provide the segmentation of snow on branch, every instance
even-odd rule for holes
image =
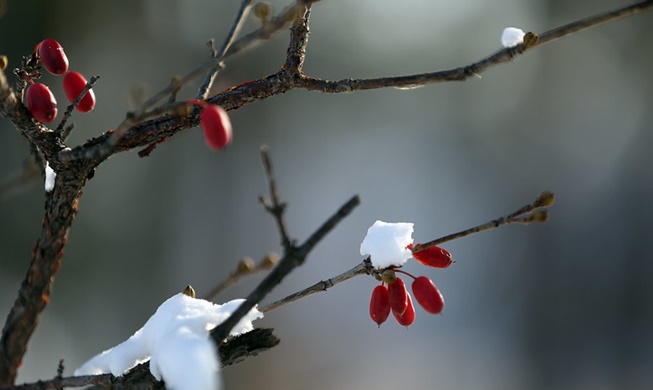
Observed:
[[[243,301],[239,299],[220,305],[179,293],[165,301],[150,319],[126,341],[92,358],[75,371],[75,376],[111,373],[115,376],[121,376],[135,366],[148,360],[151,374],[157,380],[163,380],[170,389],[182,390],[205,389],[216,389],[220,387],[219,366],[215,344],[209,337],[209,331],[226,320]],[[252,321],[264,316],[254,307],[230,330],[230,335],[235,336],[253,330]]]

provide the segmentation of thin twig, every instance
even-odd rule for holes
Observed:
[[[243,0],[240,8],[232,25],[230,30],[227,35],[220,50],[212,56],[215,58],[223,58],[225,54],[234,41],[240,31],[255,0]],[[196,98],[202,100],[206,99],[218,74],[219,70],[223,68],[221,61],[216,61],[215,65],[210,69],[204,81],[200,87]]]
[[[544,44],[573,33],[608,22],[611,22],[622,18],[640,13],[647,10],[653,6],[653,0],[647,0],[635,3],[631,5],[622,7],[609,11],[575,21],[557,28],[552,29],[539,35],[539,40],[533,47]]]
[[[56,134],[63,134],[64,130],[64,127],[71,116],[75,108],[79,105],[81,101],[86,95],[93,87],[96,82],[100,79],[100,76],[91,76],[85,87],[75,100],[68,106],[65,112],[61,121],[55,130]],[[67,137],[61,137],[64,139]],[[69,130],[67,136],[70,132]],[[72,130],[72,128],[69,129]]]
[[[211,301],[227,288],[236,283],[242,278],[260,271],[272,269],[278,263],[279,259],[278,255],[275,253],[269,253],[257,264],[250,258],[247,257],[240,260],[235,270],[230,275],[207,294],[203,299]]]
[[[233,43],[225,54],[225,58],[236,54],[253,47],[257,44],[263,41],[268,40],[291,24],[296,18],[298,10],[319,0],[297,0],[296,4],[288,7],[282,11],[276,16],[272,18],[258,29],[250,33],[245,35]]]
[[[313,294],[324,291],[336,285],[359,275],[367,274],[371,274],[371,263],[368,261],[363,261],[351,269],[334,277],[319,282],[307,288],[290,295],[282,299],[259,308],[261,312],[266,313],[273,310]]]
[[[261,146],[260,152],[269,186],[269,190],[271,201],[263,196],[259,198],[260,202],[264,205],[265,209],[273,216],[278,227],[281,238],[282,247],[287,251],[292,244],[292,242],[288,235],[283,216],[285,210],[286,204],[279,202],[275,178],[269,154],[269,149],[265,146]]]
[[[294,269],[304,263],[306,257],[315,246],[321,240],[360,203],[359,196],[354,196],[347,202],[319,228],[299,247],[291,247],[291,250],[286,253],[279,263],[255,289],[250,293],[246,299],[232,314],[229,318],[215,328],[211,333],[214,339],[221,340],[225,339],[229,334],[232,328],[257,304]]]
[[[417,252],[425,249],[434,246],[473,234],[497,228],[503,225],[515,223],[527,224],[531,222],[545,222],[547,217],[546,210],[537,210],[552,206],[555,200],[553,193],[546,191],[541,193],[534,202],[523,207],[514,212],[507,215],[480,225],[461,231],[447,235],[425,243],[417,245],[411,248],[412,253]],[[534,211],[536,212],[526,217],[518,218]]]
[[[411,75],[365,79],[346,79],[335,81],[329,81],[306,76],[299,80],[297,87],[304,89],[329,93],[348,93],[358,91],[392,87],[399,88],[413,87],[442,82],[457,81],[464,81],[477,75],[497,65],[509,62],[514,58],[533,48],[582,30],[601,24],[643,12],[653,7],[653,1],[647,0],[632,5],[619,8],[614,10],[576,21],[540,34],[535,42],[528,44],[521,44],[511,48],[505,48],[485,58],[466,66],[447,70]]]

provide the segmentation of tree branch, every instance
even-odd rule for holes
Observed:
[[[228,110],[236,109],[253,102],[260,101],[296,88],[327,93],[348,93],[366,90],[393,87],[406,88],[448,81],[464,81],[498,65],[509,62],[514,58],[535,47],[584,29],[646,11],[653,7],[653,0],[648,0],[571,23],[548,31],[540,35],[538,41],[509,48],[502,49],[474,63],[461,67],[440,71],[419,74],[367,79],[346,79],[335,81],[323,80],[300,73],[304,58],[296,53],[305,53],[305,46],[307,41],[309,8],[300,3],[304,10],[296,20],[289,45],[289,52],[295,53],[287,59],[283,69],[274,74],[233,87],[207,100]],[[146,146],[156,142],[161,142],[182,130],[199,125],[198,113],[181,114],[171,109],[162,109],[159,117],[133,124],[124,130],[124,134],[116,144],[114,152],[118,152]],[[227,52],[225,56],[233,55],[252,44],[257,39],[270,38],[267,34],[268,28],[278,32],[278,27],[288,22],[283,19],[297,14],[294,5],[258,30],[236,41]],[[109,133],[105,133],[82,146],[61,152],[61,158],[65,161],[97,155],[99,149],[104,151]]]
[[[545,208],[552,206],[554,203],[554,195],[548,191],[544,191],[538,196],[534,202],[525,206],[510,214],[480,225],[430,241],[424,244],[415,245],[410,251],[415,252],[446,242],[473,234],[493,229],[503,225],[514,223],[527,224],[534,221],[541,222],[545,222],[547,216]],[[282,299],[267,305],[260,307],[259,310],[265,313],[319,292],[325,291],[329,288],[357,276],[366,274],[376,276],[379,271],[374,269],[369,258],[349,270],[329,279],[320,281],[309,287],[292,294]]]
[[[229,318],[215,328],[211,333],[215,340],[223,340],[227,337],[232,328],[257,304],[277,285],[295,268],[303,264],[307,256],[317,243],[322,239],[360,203],[358,196],[354,196],[347,202],[305,241],[305,243],[298,247],[292,246],[279,262],[279,263],[249,295],[246,299],[232,314]]]
[[[236,36],[239,32],[255,0],[243,0],[240,8],[230,30],[227,35],[219,52],[214,53],[214,58],[222,59],[225,55],[227,51],[234,41]],[[201,86],[197,95],[197,99],[203,100],[207,98],[208,94],[219,71],[223,66],[221,62],[216,60],[215,63],[208,72],[204,82]]]
[[[307,76],[302,77],[298,82],[297,88],[326,93],[347,93],[359,91],[392,87],[399,88],[407,88],[442,82],[457,81],[465,81],[480,74],[489,69],[500,64],[510,62],[514,58],[533,48],[574,33],[591,27],[643,12],[653,7],[653,1],[648,0],[576,21],[548,31],[541,34],[536,42],[527,44],[523,43],[511,48],[505,48],[480,60],[466,66],[447,70],[411,75],[365,79],[346,79],[335,81],[329,81]]]
[[[58,174],[54,190],[46,198],[46,206],[41,235],[34,248],[33,258],[16,300],[6,320],[0,340],[0,386],[8,386],[14,383],[18,368],[26,351],[28,341],[37,325],[38,317],[49,301],[51,287],[56,273],[60,265],[69,229],[77,212],[77,202],[81,194],[81,188],[86,180],[80,180],[75,171],[63,171]]]
[[[297,0],[296,4],[288,8],[257,30],[233,42],[225,52],[223,58],[216,57],[153,97],[136,110],[129,113],[117,130],[107,132],[72,150],[66,147],[61,132],[52,130],[34,120],[16,92],[9,86],[4,71],[0,70],[0,111],[44,158],[57,173],[54,191],[46,196],[45,214],[41,234],[36,244],[29,270],[5,324],[0,342],[0,386],[12,384],[39,315],[48,301],[53,278],[60,264],[68,232],[74,218],[83,186],[95,167],[113,153],[144,147],[161,142],[185,129],[197,126],[199,122],[198,112],[188,109],[184,102],[169,104],[148,110],[163,98],[177,92],[182,85],[206,72],[225,58],[252,47],[256,43],[269,38],[294,20],[288,56],[284,65],[279,72],[227,90],[209,99],[210,103],[218,104],[229,110],[299,88],[330,93],[337,93],[389,87],[407,87],[445,81],[463,81],[496,65],[507,62],[529,50],[540,45],[590,27],[642,12],[653,7],[653,1],[643,1],[565,25],[541,34],[539,40],[502,50],[464,67],[436,72],[385,78],[331,81],[322,80],[302,74],[302,68],[307,42],[311,0]],[[216,328],[216,335],[223,339],[236,321],[258,302],[295,267],[303,263],[307,254],[321,238],[359,203],[355,196],[300,247],[291,246],[279,264],[220,329]]]
[[[59,389],[65,387],[79,387],[93,385],[90,389],[123,389],[128,388],[132,390],[141,389],[165,389],[164,383],[157,381],[150,373],[148,361],[135,367],[123,376],[115,377],[110,374],[56,378],[49,380],[8,387],[0,387],[0,390],[36,390]],[[276,346],[280,340],[272,334],[273,329],[265,328],[258,328],[244,334],[229,339],[219,344],[218,353],[222,367],[238,363]]]
[[[545,222],[548,218],[548,214],[546,209],[554,204],[555,200],[554,194],[545,190],[538,196],[534,202],[522,207],[516,211],[507,215],[477,226],[458,232],[441,237],[426,243],[416,245],[410,249],[414,253],[425,249],[437,245],[473,234],[494,229],[503,225],[516,223],[525,224],[533,222]],[[532,214],[524,216],[532,212]]]
[[[321,281],[307,288],[290,295],[280,300],[258,308],[261,312],[266,313],[285,305],[291,303],[319,292],[325,291],[330,288],[336,285],[359,275],[368,274],[372,274],[372,266],[370,261],[367,259],[351,269],[343,273],[329,279]]]

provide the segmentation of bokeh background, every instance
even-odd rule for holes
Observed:
[[[415,222],[415,240],[425,241],[493,219],[532,201],[541,190],[552,190],[558,199],[545,225],[511,226],[445,244],[458,262],[444,271],[408,263],[407,271],[432,278],[446,297],[445,314],[434,317],[417,308],[417,322],[407,330],[390,320],[379,329],[368,317],[368,302],[376,280],[363,276],[268,314],[258,325],[274,328],[283,342],[272,350],[223,371],[228,389],[364,389],[427,388],[450,389],[640,389],[653,387],[653,250],[650,244],[653,213],[653,80],[652,13],[647,13],[602,26],[550,43],[464,83],[446,83],[409,91],[389,89],[331,96],[298,90],[229,112],[235,129],[234,144],[221,153],[208,151],[198,128],[187,130],[160,146],[145,160],[130,152],[111,157],[85,187],[52,298],[29,345],[19,382],[54,377],[59,359],[64,358],[68,375],[87,358],[124,340],[142,325],[162,301],[191,283],[201,296],[226,277],[243,255],[257,259],[280,248],[276,226],[256,200],[266,189],[258,145],[269,144],[282,198],[289,203],[286,216],[291,235],[301,241],[352,195],[360,194],[363,204],[321,243],[302,268],[297,270],[265,301],[269,302],[353,267],[360,261],[359,244],[374,220]],[[73,116],[77,127],[69,143],[74,146],[117,126],[130,106],[130,90],[158,91],[175,75],[190,71],[207,58],[206,40],[214,36],[221,43],[239,5],[237,0],[61,1],[7,0],[0,21],[0,52],[10,57],[10,70],[44,37],[55,37],[65,48],[74,70],[102,77],[95,90],[99,102],[93,113]],[[499,49],[502,28],[513,26],[537,32],[623,5],[627,1],[463,0],[352,1],[324,0],[314,5],[305,72],[326,79],[375,77],[432,71],[466,65]],[[39,233],[44,197],[42,180],[0,201],[0,314],[8,313],[30,261],[32,245]],[[284,61],[287,31],[272,40],[228,62],[215,91],[275,72]],[[0,180],[19,172],[28,153],[27,143],[7,120],[0,120]],[[257,275],[224,292],[219,301],[246,295],[262,277]],[[43,79],[64,102],[59,80],[47,74]],[[197,85],[190,85],[182,97],[192,96]],[[272,1],[278,11],[289,1]]]

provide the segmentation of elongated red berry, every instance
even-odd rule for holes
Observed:
[[[401,278],[397,278],[394,282],[388,285],[389,299],[390,306],[394,315],[402,315],[406,310],[408,306],[409,295],[407,290],[405,284]]]
[[[399,315],[393,313],[395,319],[400,325],[408,327],[414,322],[415,318],[415,310],[410,295],[407,295],[408,298],[407,307],[403,314]]]
[[[433,246],[420,251],[413,252],[413,257],[419,262],[424,265],[439,268],[446,268],[452,264],[453,262],[451,254],[446,250],[437,246]],[[408,249],[412,249],[412,244],[410,244]]]
[[[232,141],[232,127],[227,112],[220,106],[210,104],[203,108],[200,117],[200,122],[207,145],[213,150],[223,149]]]
[[[55,97],[47,86],[41,83],[34,83],[28,87],[26,94],[26,99],[29,111],[35,119],[43,123],[49,123],[57,116],[57,103]]]
[[[47,38],[38,45],[38,54],[42,63],[46,70],[55,75],[60,75],[66,73],[68,70],[69,63],[66,55],[61,45],[55,40],[51,38]]]
[[[370,304],[370,316],[373,321],[379,326],[386,321],[389,315],[390,311],[390,306],[388,294],[388,290],[387,286],[383,285],[379,285],[374,288],[371,299]]]
[[[444,307],[444,300],[442,295],[430,279],[424,276],[420,276],[413,281],[412,288],[413,293],[417,301],[424,310],[432,314],[437,314],[441,313]]]
[[[68,99],[71,103],[75,101],[83,91],[87,85],[87,81],[81,73],[77,72],[68,72],[63,79],[63,89]],[[91,88],[84,96],[76,108],[80,112],[87,112],[93,110],[96,100],[93,90]]]

